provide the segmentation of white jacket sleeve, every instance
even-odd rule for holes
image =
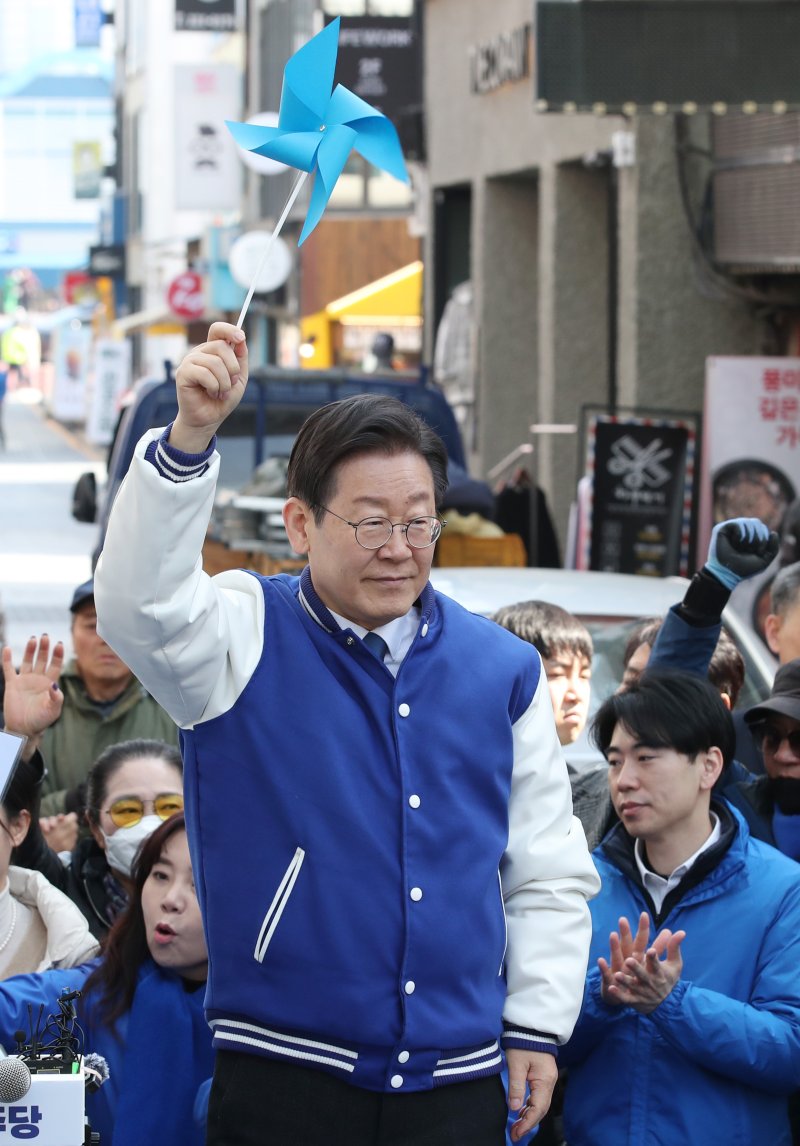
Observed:
[[[186,728],[230,709],[259,662],[263,645],[264,607],[262,590],[257,578],[240,570],[225,572],[211,579],[202,569],[202,548],[213,503],[220,457],[215,453],[205,474],[187,481],[173,482],[161,476],[144,455],[149,442],[160,437],[162,430],[152,430],[138,443],[131,466],[115,500],[94,582],[99,632],[179,726]]]
[[[527,1030],[550,1034],[556,1045],[567,1041],[577,1020],[583,995],[591,936],[591,920],[587,901],[599,891],[600,881],[589,852],[581,823],[572,814],[571,791],[565,762],[558,739],[543,671],[530,706],[514,726],[514,765],[509,813],[509,841],[501,872],[508,927],[508,943],[506,957],[507,997],[504,1012],[507,1045],[523,1046],[543,1040],[524,1035]]]

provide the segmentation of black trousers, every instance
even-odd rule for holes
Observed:
[[[384,1094],[357,1088],[323,1072],[254,1055],[218,1051],[209,1105],[207,1146],[505,1146],[506,1098],[500,1075],[411,1094]]]

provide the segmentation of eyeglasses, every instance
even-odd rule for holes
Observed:
[[[760,748],[771,753],[777,752],[783,742],[787,741],[792,754],[800,758],[800,727],[789,732],[785,732],[775,726],[764,723],[752,726],[753,735]]]
[[[415,518],[408,522],[392,523],[388,518],[378,517],[369,517],[357,522],[350,521],[321,504],[316,507],[346,523],[354,529],[356,542],[364,548],[370,550],[377,550],[390,541],[396,528],[402,529],[408,544],[413,548],[420,549],[428,547],[436,542],[447,522],[433,516],[424,516]]]
[[[145,814],[145,803],[151,804],[136,797],[125,797],[117,800],[107,809],[108,814],[116,827],[121,828],[134,826],[142,820]],[[184,807],[184,800],[182,794],[172,793],[164,793],[158,795],[152,802],[153,813],[163,821],[182,811]]]

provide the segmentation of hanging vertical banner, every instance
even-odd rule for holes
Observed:
[[[54,377],[50,412],[56,420],[69,423],[84,423],[86,415],[86,383],[91,346],[92,330],[89,324],[84,323],[73,328],[72,324],[64,324],[58,328],[53,337],[53,357]]]
[[[105,18],[101,6],[101,0],[73,0],[74,6],[74,21],[75,43],[76,48],[86,47],[93,48],[99,47],[101,30]]]
[[[100,197],[103,170],[102,147],[99,141],[75,141],[73,145],[73,163],[74,195],[75,199],[95,199]]]
[[[235,120],[241,113],[241,83],[239,70],[232,65],[222,64],[180,65],[175,67],[175,118],[176,208],[222,211],[236,208],[239,204],[241,185],[241,165],[236,147],[231,144],[225,126],[225,119]]]
[[[649,416],[592,414],[587,425],[587,472],[592,478],[590,524],[587,534],[590,550],[586,568],[651,576],[687,575],[689,571],[698,423],[695,415],[664,415]]]
[[[175,0],[175,31],[206,31],[227,32],[236,30],[236,0]]]
[[[711,530],[716,522],[738,516],[757,516],[772,529],[779,529],[787,507],[800,491],[800,358],[756,357],[710,357],[706,363],[705,401],[700,523],[697,554],[706,553]]]
[[[131,384],[131,343],[127,340],[100,339],[95,343],[94,377],[89,398],[86,425],[86,437],[93,444],[106,445],[111,442],[118,413],[118,402],[121,395]]]

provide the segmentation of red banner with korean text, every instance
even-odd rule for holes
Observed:
[[[701,495],[697,555],[698,566],[704,562],[712,527],[716,522],[738,516],[757,516],[771,528],[778,529],[788,505],[800,494],[800,358],[715,357],[707,359],[700,491]]]

